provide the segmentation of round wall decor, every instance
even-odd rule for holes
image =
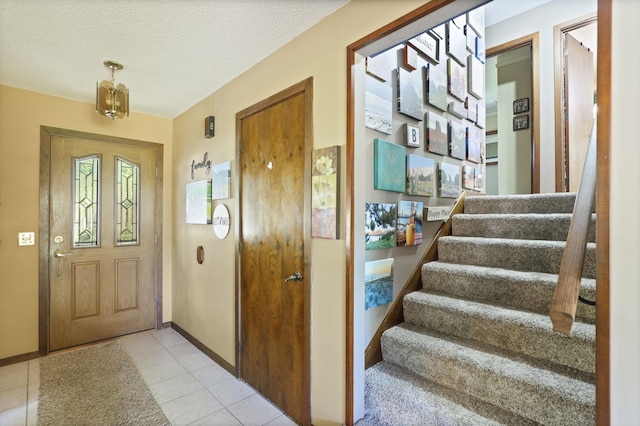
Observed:
[[[213,215],[213,227],[215,235],[220,239],[224,239],[228,234],[230,227],[230,221],[229,212],[227,208],[224,204],[219,204],[215,209]]]

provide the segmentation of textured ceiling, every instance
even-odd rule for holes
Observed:
[[[87,102],[94,103],[96,80],[110,79],[110,70],[103,65],[103,60],[112,60],[124,64],[124,69],[116,73],[116,83],[123,82],[130,90],[131,111],[172,118],[183,112],[345,4],[350,0],[0,0],[0,84]]]

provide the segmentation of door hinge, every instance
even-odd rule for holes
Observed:
[[[239,143],[238,150],[239,154],[242,154],[242,143]]]
[[[238,344],[238,350],[241,355],[243,348],[242,341],[239,341]]]
[[[243,245],[241,241],[239,244],[239,254],[242,254]]]

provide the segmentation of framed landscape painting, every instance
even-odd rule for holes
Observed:
[[[456,198],[459,196],[461,188],[461,167],[457,165],[441,162],[439,166],[439,195],[443,198]]]
[[[433,106],[443,111],[447,110],[447,73],[444,65],[438,65],[428,64],[425,68],[427,83],[427,102]]]
[[[466,73],[463,67],[456,62],[449,58],[447,62],[448,68],[448,92],[454,97],[460,101],[464,101],[466,97],[467,91]]]
[[[211,197],[212,185],[211,180],[202,180],[200,181],[191,182],[186,184],[186,209],[185,222],[188,224],[212,224],[212,210]]]
[[[387,249],[395,247],[396,241],[395,235],[396,227],[396,204],[386,203],[365,203],[365,250],[370,250]]]
[[[407,157],[407,177],[406,192],[408,195],[425,196],[434,196],[435,176],[435,163],[433,159],[417,155],[409,154]]]
[[[461,160],[465,160],[466,148],[466,127],[454,121],[450,121],[449,142],[449,156]]]
[[[467,160],[471,161],[475,163],[482,163],[482,150],[484,142],[484,132],[474,126],[467,127]]]
[[[392,130],[392,87],[367,75],[365,82],[365,127],[387,134],[391,134]]]
[[[406,161],[406,151],[405,147],[377,138],[374,141],[374,189],[398,192],[405,192]]]
[[[397,78],[398,77],[397,89],[398,93],[397,104],[398,112],[421,121],[423,116],[423,112],[422,108],[423,102],[423,84],[422,77],[420,72],[410,72],[402,68],[398,68]]]
[[[394,258],[385,259],[365,262],[365,311],[379,306],[391,303],[393,299],[393,272]]]
[[[444,156],[447,155],[448,149],[448,131],[447,120],[443,117],[433,112],[429,111],[427,114],[427,130],[426,134],[427,146],[427,151]]]
[[[231,197],[231,161],[225,162],[213,165],[211,170],[212,178],[212,200],[226,199]]]
[[[474,190],[475,186],[475,171],[476,169],[471,166],[465,165],[463,167],[463,174],[462,185],[464,189]]]

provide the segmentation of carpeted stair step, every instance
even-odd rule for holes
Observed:
[[[446,340],[429,333],[423,328],[405,323],[387,330],[383,335],[382,340],[383,359],[387,362],[397,365],[428,380],[452,389],[539,423],[550,425],[588,425],[595,424],[595,386],[591,384],[486,351],[480,350],[458,341]]]
[[[459,214],[452,217],[452,230],[454,236],[467,236],[497,238],[520,239],[566,241],[572,215],[570,213],[536,214]],[[596,216],[592,215],[587,242],[595,242],[595,226]]]
[[[492,214],[490,213],[505,214],[536,213],[546,214],[551,213],[572,213],[574,208],[576,193],[550,193],[546,194],[500,195],[480,196],[467,196],[464,203],[464,213],[469,214]]]
[[[572,336],[554,332],[549,317],[538,314],[511,309],[429,293],[423,290],[407,294],[403,300],[404,316],[405,322],[416,325],[445,334],[479,342],[493,347],[595,375],[595,326],[579,322],[574,324]]]
[[[450,236],[440,238],[438,242],[438,260],[443,262],[484,266],[523,271],[531,271],[558,274],[562,256],[566,243],[558,241],[526,240]],[[596,248],[594,243],[588,243],[583,270],[583,277],[590,278],[595,278],[595,256]]]
[[[525,425],[532,422],[491,405],[439,386],[392,364],[383,361],[366,370],[365,402],[366,410],[365,418],[357,423],[357,426],[374,426],[387,425],[391,426],[428,425]]]
[[[506,307],[512,307],[538,313],[544,315],[548,315],[552,298],[558,279],[558,275],[535,272],[517,271],[479,266],[456,264],[436,261],[425,264],[422,268],[422,281],[424,289],[434,291],[472,300],[485,301]],[[577,311],[577,318],[593,322],[595,318],[595,307],[578,302]],[[581,295],[588,300],[595,300],[595,279],[583,278],[581,286]]]

